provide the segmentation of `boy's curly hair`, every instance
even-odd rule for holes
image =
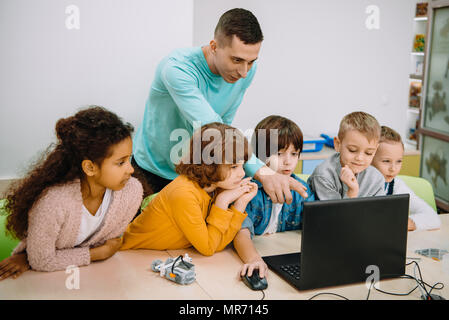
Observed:
[[[247,161],[252,153],[251,147],[243,134],[237,129],[231,126],[218,122],[214,122],[203,126],[194,132],[189,145],[189,151],[175,167],[176,172],[186,176],[191,180],[197,182],[201,188],[208,187],[212,184],[223,180],[227,178],[229,167],[233,164]]]

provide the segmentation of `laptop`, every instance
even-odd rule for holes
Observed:
[[[262,257],[269,268],[299,290],[304,290],[363,282],[378,269],[379,279],[398,277],[405,274],[409,201],[409,194],[382,196],[348,199],[305,202],[302,215],[301,252]]]

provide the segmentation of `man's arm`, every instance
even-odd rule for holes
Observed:
[[[292,177],[280,174],[274,171],[267,166],[263,166],[258,170],[254,176],[255,179],[259,180],[262,184],[265,191],[269,196],[274,203],[284,203],[291,204],[292,200],[292,195],[290,190],[296,191],[304,198],[308,198],[307,188],[298,181]]]

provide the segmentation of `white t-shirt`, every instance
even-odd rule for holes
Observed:
[[[395,177],[394,181],[393,190],[393,194],[404,194],[408,193],[410,195],[409,202],[409,209],[410,217],[415,223],[417,230],[429,230],[439,228],[441,227],[441,221],[439,216],[437,212],[411,190],[404,181],[397,177]]]
[[[272,203],[272,210],[270,220],[263,234],[270,234],[275,233],[277,232],[278,222],[278,218],[283,206],[283,204],[281,203]]]
[[[91,214],[83,204],[82,208],[82,212],[80,228],[79,232],[75,246],[79,245],[87,239],[96,232],[102,223],[105,217],[111,201],[112,195],[112,190],[106,189],[102,202],[95,215]]]

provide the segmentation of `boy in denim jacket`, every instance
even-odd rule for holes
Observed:
[[[272,169],[278,173],[290,176],[297,180],[307,188],[308,197],[304,199],[299,193],[292,191],[292,204],[282,203],[273,203],[259,182],[255,181],[259,188],[257,194],[249,203],[246,208],[248,216],[242,224],[241,230],[237,234],[233,243],[238,254],[244,263],[240,274],[251,276],[254,269],[258,269],[260,278],[265,277],[268,268],[255,248],[251,240],[254,235],[263,235],[297,229],[301,229],[301,215],[304,201],[314,201],[314,196],[308,184],[296,176],[293,172],[296,168],[303,145],[303,135],[299,127],[292,121],[280,116],[269,116],[261,121],[256,127],[252,139],[252,143],[256,156],[268,165]]]

